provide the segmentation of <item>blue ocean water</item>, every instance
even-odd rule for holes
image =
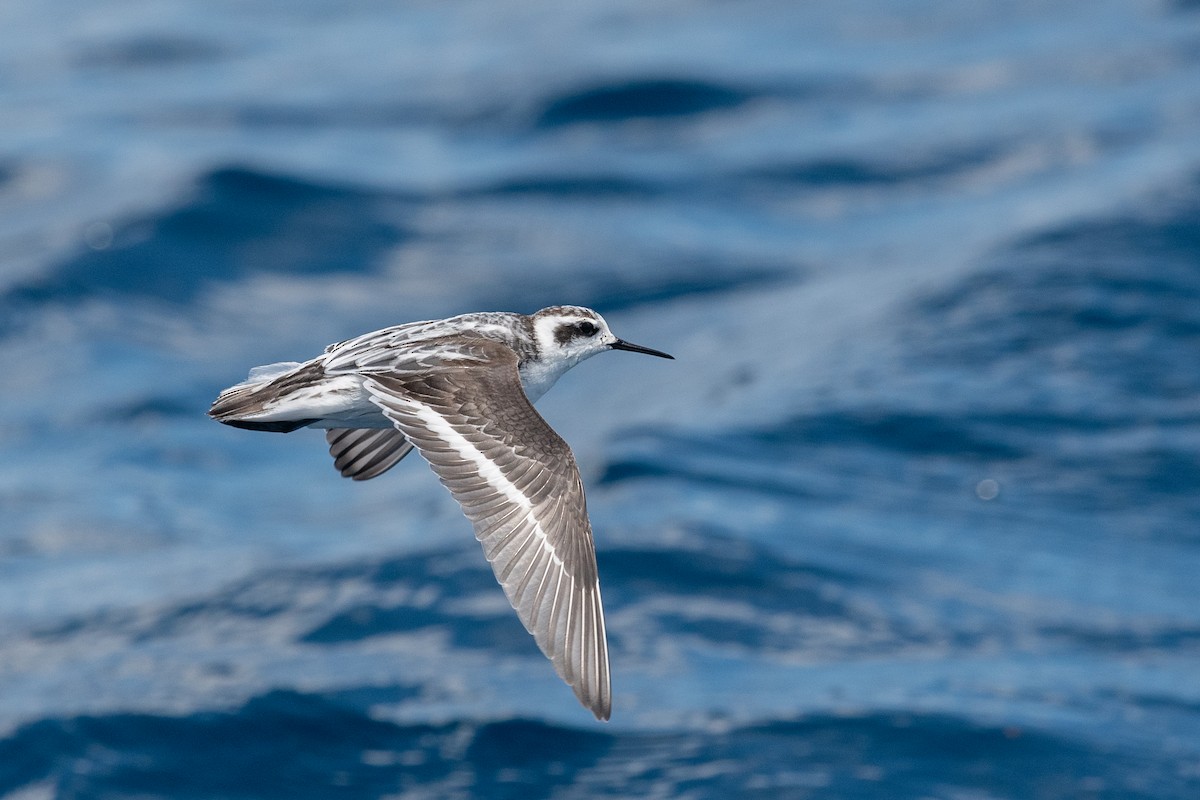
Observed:
[[[531,3],[218,0],[210,4],[51,1],[0,6],[0,511],[0,796],[18,798],[596,797],[779,798],[1196,798],[1200,793],[1200,7],[1194,2],[811,2]],[[608,617],[615,699],[612,723],[593,722],[518,625],[456,506],[417,459],[361,485],[337,477],[319,433],[257,434],[220,427],[203,416],[214,395],[258,364],[311,357],[329,342],[396,322],[488,309],[531,311],[556,302],[596,306],[622,337],[674,353],[675,363],[613,353],[575,369],[538,406],[575,449],[588,488]]]

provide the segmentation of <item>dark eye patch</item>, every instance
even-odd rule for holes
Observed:
[[[563,345],[576,338],[594,336],[599,330],[598,326],[589,321],[580,321],[580,322],[564,324],[557,327],[555,331],[555,339],[558,344]]]

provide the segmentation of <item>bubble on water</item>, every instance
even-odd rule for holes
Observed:
[[[93,222],[86,227],[83,236],[84,241],[87,246],[94,250],[106,250],[112,245],[114,236],[112,226],[105,222]]]
[[[995,499],[999,495],[1000,489],[999,482],[991,478],[986,478],[978,482],[975,488],[975,492],[981,500],[988,501]]]

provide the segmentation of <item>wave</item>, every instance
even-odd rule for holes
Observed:
[[[627,191],[619,178],[513,177],[492,186],[418,194],[381,191],[358,185],[325,183],[298,176],[230,166],[201,175],[184,199],[143,217],[120,222],[88,248],[0,295],[0,308],[6,311],[0,331],[37,317],[41,309],[95,300],[117,304],[160,303],[191,309],[205,292],[265,275],[294,276],[297,288],[311,280],[314,295],[328,291],[321,280],[329,275],[350,274],[367,277],[373,302],[380,296],[395,297],[389,308],[408,300],[404,264],[393,258],[396,249],[424,238],[430,247],[438,234],[419,231],[413,218],[415,211],[455,199],[466,202],[495,194],[574,195],[579,199]],[[460,311],[466,308],[531,310],[568,301],[610,312],[692,296],[724,294],[793,282],[800,274],[791,264],[747,263],[744,258],[657,251],[646,255],[646,263],[586,261],[569,270],[533,259],[519,263],[490,265],[484,273],[478,266],[449,264],[441,273],[441,302]]]
[[[458,549],[403,555],[387,559],[266,571],[209,594],[153,610],[107,611],[73,618],[31,632],[32,639],[68,655],[100,639],[133,645],[206,636],[207,631],[220,630],[230,637],[286,639],[299,646],[342,646],[379,638],[438,634],[444,652],[471,650],[537,658],[536,650],[508,605],[477,548],[468,545]],[[630,623],[609,630],[614,649],[642,647],[644,635],[694,638],[712,645],[770,652],[811,648],[827,638],[838,651],[872,649],[913,635],[851,597],[871,582],[862,576],[794,560],[718,532],[692,528],[683,542],[664,545],[602,547],[598,555],[608,614],[625,616]]]
[[[389,722],[346,696],[280,691],[265,693],[230,711],[206,711],[178,716],[119,714],[41,720],[24,726],[0,742],[0,793],[41,785],[62,796],[327,798],[407,793],[413,796],[513,798],[623,796],[686,796],[699,798],[851,796],[886,785],[889,797],[996,796],[1041,799],[1080,796],[1168,799],[1190,797],[1196,783],[1179,770],[1172,754],[1163,751],[1115,754],[1092,742],[936,713],[882,711],[850,716],[821,715],[729,725],[714,719],[688,730],[642,731],[573,728],[527,719],[488,721],[458,719],[430,725]]]
[[[711,82],[692,79],[658,79],[643,78],[626,81],[615,81],[564,92],[547,100],[537,117],[536,127],[546,129],[581,123],[604,123],[692,116],[720,110],[733,109],[749,101],[754,95],[749,91]]]
[[[99,249],[83,251],[60,264],[49,267],[44,277],[13,289],[0,299],[0,305],[18,308],[103,296],[146,298],[184,304],[214,284],[264,272],[303,275],[369,271],[377,266],[378,259],[410,235],[400,219],[399,197],[381,192],[323,183],[241,167],[225,167],[202,175],[182,203],[146,217],[119,223]]]
[[[84,69],[154,70],[215,62],[228,55],[227,48],[208,40],[182,35],[157,35],[151,34],[116,40],[102,44],[83,47],[73,59],[74,66]]]
[[[911,311],[922,327],[915,348],[923,359],[981,369],[1020,369],[1013,376],[1032,385],[1063,373],[1078,379],[1108,408],[1127,408],[1126,403],[1142,399],[1190,397],[1200,390],[1200,376],[1185,367],[1200,342],[1200,272],[1195,263],[1200,247],[1200,179],[1160,198],[1153,198],[1134,214],[1081,222],[1032,235],[996,252],[979,272],[960,284],[925,298]]]
[[[1008,155],[1006,148],[995,145],[975,145],[968,147],[944,146],[934,151],[887,159],[856,157],[822,157],[791,163],[777,163],[751,170],[738,177],[738,181],[752,187],[774,186],[816,188],[844,187],[848,188],[885,187],[951,178],[988,167]]]

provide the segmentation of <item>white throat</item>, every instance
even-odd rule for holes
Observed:
[[[537,361],[529,361],[523,364],[520,369],[520,376],[525,393],[531,402],[535,402],[543,396],[575,363],[563,360],[555,361],[547,359],[542,359]]]

